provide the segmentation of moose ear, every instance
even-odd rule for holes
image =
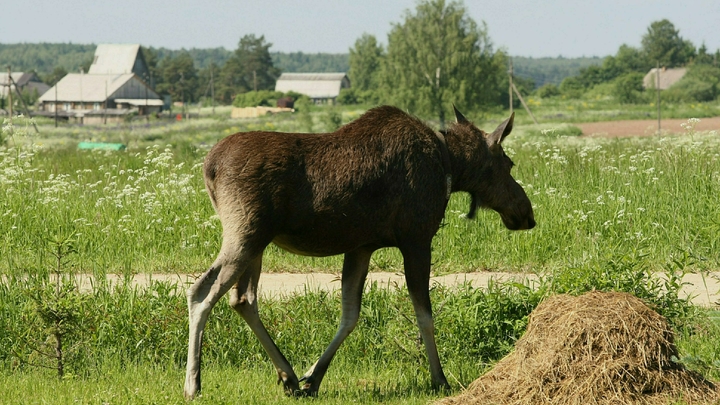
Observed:
[[[505,138],[512,131],[514,119],[514,111],[510,117],[498,126],[495,131],[488,136],[488,141],[489,139],[491,145],[500,144]]]
[[[470,123],[456,107],[453,103],[453,107],[456,118],[457,123]]]

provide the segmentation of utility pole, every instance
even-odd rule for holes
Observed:
[[[15,86],[15,91],[18,96],[18,98],[23,106],[28,118],[30,118],[30,111],[24,99],[21,94],[18,86],[10,76],[10,84]],[[39,134],[39,131],[34,121],[31,121],[36,132],[37,133]],[[13,87],[9,87],[10,90]]]
[[[105,95],[103,107],[103,124],[106,125],[107,123],[107,101],[108,97],[107,90],[107,80],[105,80]]]
[[[509,74],[509,104],[510,114],[514,113],[513,112],[513,68],[512,61],[510,58],[508,74]]]
[[[84,73],[84,68],[80,67],[80,107],[81,113],[80,111],[81,117],[80,116],[82,126],[84,123],[84,105],[83,88],[82,88]]]
[[[661,135],[661,110],[660,87],[660,66],[659,61],[657,61],[656,70],[656,78],[657,108],[658,131],[658,135]]]
[[[214,64],[211,63],[210,68],[210,74],[211,94],[212,112],[213,116],[215,113],[214,94],[214,83],[213,70]]]
[[[146,83],[145,84],[145,109],[144,113],[146,116],[146,123],[149,123],[148,103],[148,92],[149,80],[147,74],[148,73],[144,73]]]
[[[57,128],[58,124],[58,94],[57,96],[58,89],[58,85],[59,81],[57,82],[56,82],[54,86],[55,88],[55,97],[54,110],[55,128]]]
[[[8,78],[7,82],[8,92],[7,90],[9,109],[9,114],[10,122],[12,125],[13,109],[12,95],[11,78],[11,66],[9,65],[7,66],[8,74]]]
[[[254,91],[257,92],[257,79],[256,70],[253,70],[253,75]]]

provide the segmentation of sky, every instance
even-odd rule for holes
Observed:
[[[168,1],[146,0],[22,0],[3,5],[0,22],[0,43],[71,42],[81,44],[114,43],[139,43],[145,46],[179,49],[224,47],[229,50],[236,49],[240,38],[246,34],[263,35],[271,45],[270,52],[346,53],[364,33],[374,35],[382,45],[387,43],[387,34],[394,24],[402,23],[405,13],[415,11],[416,0],[172,0]],[[667,18],[680,30],[680,36],[698,46],[704,42],[711,53],[720,48],[720,0],[464,0],[470,17],[477,22],[485,22],[495,49],[504,48],[511,56],[548,57],[612,56],[622,44],[639,47],[641,39],[651,22]]]

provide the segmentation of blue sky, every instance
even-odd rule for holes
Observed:
[[[363,33],[374,34],[381,43],[386,43],[387,34],[393,24],[402,22],[404,11],[415,8],[416,0],[263,0],[245,1],[211,0],[200,1],[112,0],[22,0],[3,5],[0,26],[0,43],[37,42],[108,43],[134,43],[171,49],[221,47],[235,49],[240,38],[247,34],[263,35],[272,44],[271,51],[314,53],[318,52],[345,53]],[[698,46],[703,43],[713,52],[720,47],[720,0],[483,0],[465,0],[470,17],[477,22],[485,21],[491,38],[496,48],[504,48],[513,56],[552,57],[606,56],[615,53],[622,43],[639,47],[641,38],[652,21],[668,18],[680,31],[680,35]]]

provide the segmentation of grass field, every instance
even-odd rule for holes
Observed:
[[[68,293],[68,299],[57,303],[74,326],[66,341],[67,366],[64,380],[58,380],[51,361],[36,353],[52,340],[41,315],[49,312],[34,297],[53,296],[48,276],[58,264],[52,252],[58,240],[69,240],[60,264],[61,273],[199,273],[213,261],[220,244],[220,226],[204,191],[200,166],[207,151],[219,138],[244,130],[298,131],[308,124],[294,115],[248,120],[229,120],[220,108],[216,115],[183,122],[154,121],[107,127],[54,126],[41,120],[39,136],[24,120],[16,120],[14,129],[4,125],[5,148],[0,148],[0,273],[4,278],[0,285],[0,403],[185,403],[181,396],[187,339],[187,317],[184,299],[171,285],[156,283],[145,291],[125,287],[112,292],[99,284],[91,294]],[[579,137],[573,121],[640,116],[643,106],[626,108],[603,101],[579,111],[576,101],[534,101],[543,124],[536,126],[520,111],[516,128],[504,146],[517,165],[513,172],[533,202],[538,226],[530,232],[506,231],[495,212],[481,212],[474,222],[461,218],[470,205],[467,195],[454,195],[433,246],[434,273],[494,270],[538,272],[541,276],[537,285],[497,284],[488,289],[432,290],[440,355],[455,393],[507,353],[526,327],[527,316],[542,298],[553,293],[579,293],[593,289],[629,291],[643,299],[672,321],[683,363],[712,379],[720,380],[720,324],[717,313],[693,308],[679,293],[678,276],[687,271],[718,270],[720,263],[720,137],[715,133],[688,133],[679,136],[606,139]],[[440,395],[429,389],[429,375],[406,291],[372,289],[364,299],[360,325],[341,348],[321,390],[318,403],[424,403]],[[255,403],[288,402],[259,343],[237,315],[222,303],[212,313],[204,344],[204,392],[198,403],[221,404],[240,401]],[[261,317],[298,372],[312,365],[336,330],[340,307],[338,295],[311,291],[261,303]],[[269,246],[264,259],[266,272],[338,272],[341,258],[302,258]],[[385,249],[374,254],[370,270],[401,271],[402,259],[395,249]],[[127,151],[77,151],[76,143],[87,140],[126,143]],[[674,114],[686,118],[716,115],[717,104],[677,106]],[[491,131],[506,111],[474,117],[482,128]],[[315,131],[326,130],[325,109],[317,108],[311,115]],[[362,114],[362,107],[340,109],[344,123]],[[657,270],[669,276],[667,282],[649,278]]]
[[[466,194],[453,194],[444,224],[433,244],[436,273],[488,270],[549,272],[569,266],[593,266],[639,250],[648,255],[655,270],[680,257],[697,270],[717,269],[720,259],[720,205],[715,202],[720,189],[720,137],[711,133],[690,133],[684,136],[619,139],[591,139],[563,135],[574,132],[571,126],[546,124],[542,126],[520,126],[506,142],[506,149],[518,166],[513,174],[526,189],[535,209],[538,226],[530,232],[512,232],[505,230],[495,212],[482,212],[474,222],[459,218],[470,206]],[[90,128],[53,129],[34,139],[17,135],[0,154],[0,215],[1,219],[0,272],[36,272],[45,265],[44,247],[49,239],[62,235],[75,234],[77,254],[74,270],[89,273],[170,272],[199,273],[212,261],[219,247],[220,228],[202,185],[201,166],[205,153],[217,140],[236,131],[252,129],[293,130],[294,117],[242,121],[204,119],[176,124],[165,123],[96,133]],[[305,258],[287,254],[271,245],[265,256],[265,271],[338,271],[340,258]],[[130,146],[125,152],[79,151],[73,147],[78,140],[123,141]],[[372,269],[393,271],[401,269],[399,252],[388,248],[373,255]],[[349,110],[346,120],[361,113]]]

